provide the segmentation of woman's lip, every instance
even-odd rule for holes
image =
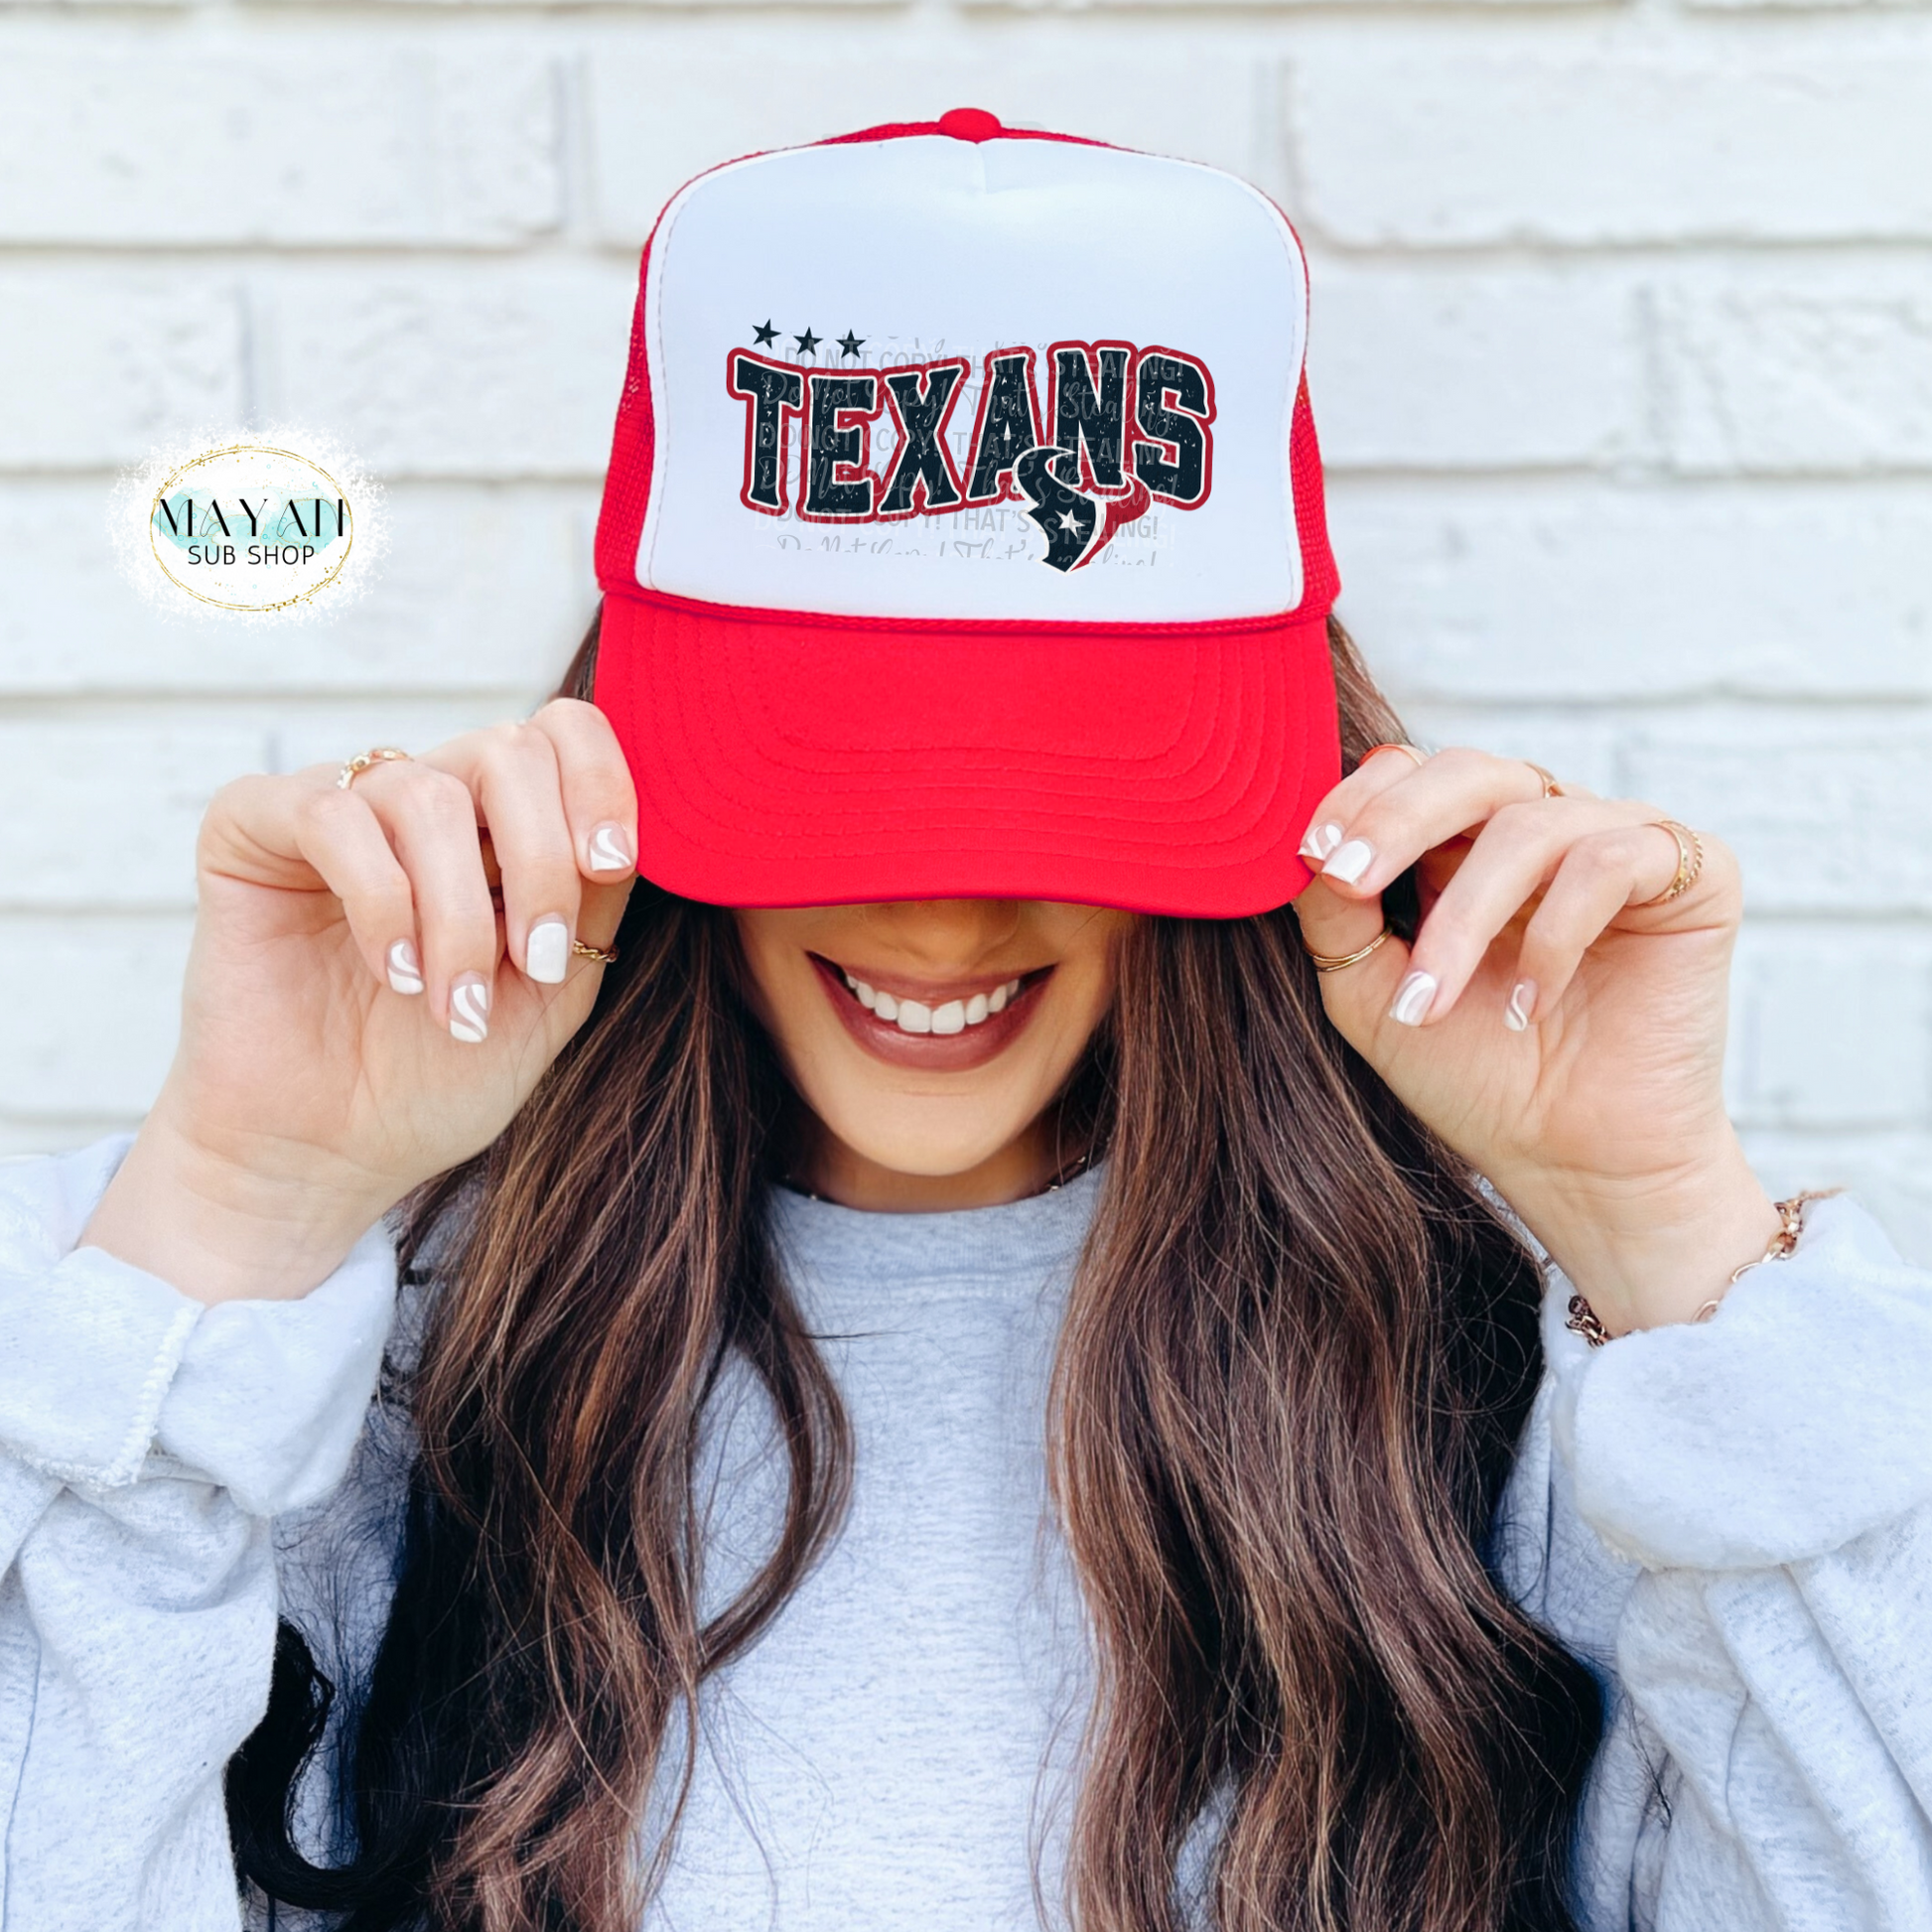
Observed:
[[[956,1034],[908,1034],[892,1022],[881,1021],[855,998],[844,983],[844,969],[819,955],[808,954],[840,1019],[856,1042],[875,1057],[893,1065],[933,1070],[964,1070],[985,1064],[1007,1048],[1030,1022],[1051,968],[1025,977],[1026,983],[1001,1012]],[[973,983],[975,993],[1005,984],[1006,980]],[[944,997],[963,997],[949,986]]]
[[[898,1001],[912,1000],[934,1008],[955,1000],[966,1002],[977,996],[991,996],[1000,986],[1038,977],[1051,968],[942,980],[925,980],[890,972],[881,974],[813,953],[809,955],[816,964],[830,968],[835,973],[893,995]]]

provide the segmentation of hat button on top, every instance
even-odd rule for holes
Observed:
[[[998,117],[986,110],[972,107],[958,107],[944,113],[937,122],[937,131],[944,136],[977,143],[999,136],[1004,131]]]

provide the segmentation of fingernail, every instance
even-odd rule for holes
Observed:
[[[1521,1032],[1527,1028],[1533,1015],[1537,996],[1536,983],[1528,978],[1517,981],[1510,995],[1503,1017],[1505,1026],[1512,1031]]]
[[[1419,1026],[1428,1013],[1438,988],[1437,977],[1427,972],[1418,970],[1410,972],[1401,982],[1390,1010],[1390,1017],[1398,1023],[1410,1027]]]
[[[1368,869],[1374,858],[1373,847],[1361,840],[1349,840],[1334,851],[1321,868],[1323,875],[1351,885],[1358,882]]]
[[[400,994],[411,995],[421,994],[425,989],[419,961],[413,941],[406,937],[392,942],[387,954],[387,972],[390,986]]]
[[[593,831],[589,851],[591,869],[598,871],[634,869],[634,861],[624,829],[615,821],[608,821],[598,825]]]
[[[1339,825],[1330,822],[1310,826],[1299,849],[1302,856],[1317,864],[1325,860],[1341,843],[1342,831]]]
[[[489,988],[479,973],[464,973],[452,985],[450,1030],[457,1039],[471,1043],[480,1043],[486,1038]]]
[[[569,937],[567,924],[560,915],[545,916],[531,926],[526,942],[526,973],[531,979],[546,983],[560,983],[565,979],[569,958]]]

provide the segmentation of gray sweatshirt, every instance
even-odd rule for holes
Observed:
[[[1593,1351],[1562,1324],[1569,1285],[1552,1275],[1541,1324],[1549,1363],[1497,1517],[1495,1559],[1509,1591],[1593,1668],[1611,1715],[1583,1808],[1578,1913],[1590,1932],[1932,1928],[1932,1280],[1902,1263],[1868,1215],[1844,1197],[1816,1203],[1797,1255],[1743,1276],[1712,1321],[1630,1334]],[[384,1341],[413,1331],[384,1222],[306,1300],[203,1306],[76,1237],[133,1137],[120,1134],[75,1152],[0,1163],[0,1924],[7,1932],[232,1931],[243,1922],[220,1798],[222,1765],[264,1711],[277,1613],[300,1624],[339,1681],[364,1669],[385,1615],[409,1426],[374,1393]],[[1058,1860],[1088,1679],[1083,1611],[1042,1493],[1042,1387],[1064,1290],[1098,1186],[1092,1174],[1037,1199],[963,1213],[884,1216],[782,1194],[772,1202],[783,1253],[850,1405],[858,1442],[855,1504],[837,1544],[753,1650],[707,1685],[692,1797],[650,1932],[1020,1932],[1057,1914]],[[707,1411],[708,1589],[730,1593],[763,1550],[783,1492],[761,1395],[739,1375]],[[331,1844],[329,1749],[301,1796],[312,1851]]]

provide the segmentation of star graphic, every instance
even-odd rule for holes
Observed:
[[[860,339],[849,329],[845,337],[837,340],[844,353],[849,356],[856,355],[862,347],[865,339]]]
[[[809,326],[804,333],[794,338],[798,351],[807,353],[815,352],[820,340],[810,331]]]
[[[1077,533],[1079,526],[1078,519],[1069,513],[1063,513],[1059,519],[1060,528],[1064,531]]]
[[[773,343],[778,333],[767,318],[766,324],[755,326],[755,335],[758,345],[765,345]]]

